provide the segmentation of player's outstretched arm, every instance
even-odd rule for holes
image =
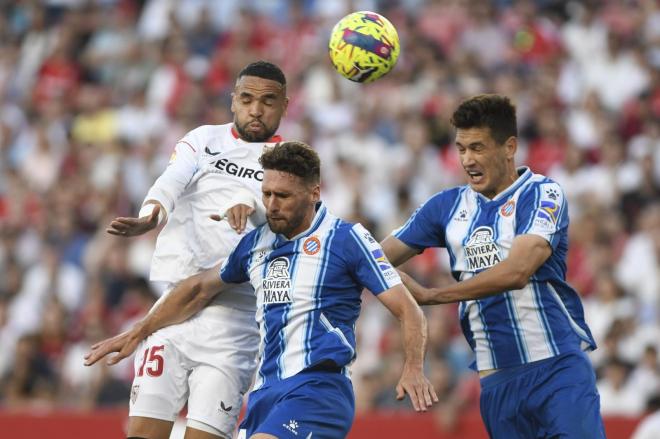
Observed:
[[[548,241],[538,235],[525,234],[517,237],[513,240],[509,255],[506,259],[470,278],[452,285],[440,288],[424,288],[404,273],[400,273],[403,281],[420,305],[429,305],[479,299],[504,292],[523,288],[529,281],[531,277],[552,254],[552,249]]]
[[[133,353],[141,341],[159,329],[167,326],[185,321],[203,308],[221,291],[224,284],[220,279],[218,266],[188,278],[181,282],[142,319],[129,330],[123,333],[95,344],[85,356],[85,365],[90,366],[114,351],[118,353],[108,360],[109,365],[115,364]]]
[[[390,235],[381,242],[381,246],[388,260],[395,266],[399,266],[414,256],[420,253],[420,251],[409,246],[394,236]]]
[[[381,293],[376,297],[399,319],[402,329],[404,342],[405,360],[402,374],[396,388],[397,392],[397,399],[402,400],[407,392],[409,396],[415,411],[426,411],[434,402],[438,402],[438,398],[433,387],[424,374],[423,365],[427,336],[427,327],[426,320],[421,310],[405,287],[400,284]]]
[[[137,218],[131,217],[119,217],[114,219],[106,230],[106,232],[113,235],[125,237],[136,236],[143,234],[157,227],[160,222],[165,219],[165,210],[159,201],[152,200],[148,200],[141,211],[142,214],[146,208],[147,210],[144,215],[139,214]]]

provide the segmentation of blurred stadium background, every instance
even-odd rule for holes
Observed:
[[[117,215],[135,215],[149,186],[165,167],[175,141],[197,125],[230,122],[229,101],[235,75],[243,65],[261,58],[280,64],[288,77],[291,103],[280,132],[285,138],[305,140],[318,150],[323,160],[323,198],[336,214],[364,224],[382,239],[432,193],[463,181],[447,118],[460,99],[483,91],[508,94],[518,106],[521,146],[517,161],[558,180],[567,192],[571,210],[568,280],[582,293],[588,321],[600,347],[592,356],[610,438],[628,437],[644,414],[653,409],[659,392],[660,296],[660,4],[657,0],[570,2],[564,1],[286,0],[1,0],[0,34],[0,435],[10,437],[79,437],[88,432],[120,438],[133,374],[130,360],[115,367],[83,367],[82,357],[92,342],[122,330],[149,309],[157,296],[146,281],[155,234],[126,241],[105,234],[105,226]],[[413,415],[409,406],[393,399],[402,356],[398,326],[372,298],[365,294],[354,375],[358,417],[352,438],[377,437],[486,437],[478,415],[478,377],[467,368],[472,359],[458,327],[455,306],[427,308],[430,329],[428,371],[442,402],[429,415]],[[386,78],[369,85],[353,84],[332,71],[325,49],[329,31],[340,16],[355,10],[374,10],[388,17],[398,29],[403,49],[397,67]],[[424,283],[440,285],[451,281],[445,252],[427,252],[405,268]]]

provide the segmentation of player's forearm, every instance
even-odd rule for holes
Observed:
[[[516,266],[515,261],[506,260],[468,279],[445,287],[426,289],[418,285],[410,287],[416,290],[413,294],[420,304],[428,305],[449,303],[467,300],[475,300],[480,299],[507,291],[516,290],[521,288],[528,283],[530,275]],[[405,279],[406,286],[410,281]],[[417,291],[422,291],[419,295]]]
[[[404,343],[405,361],[404,368],[418,369],[422,370],[427,338],[427,323],[424,315],[419,307],[413,303],[404,307],[404,311],[400,318],[403,335]]]
[[[204,272],[188,278],[180,283],[156,306],[149,313],[137,326],[143,338],[162,328],[185,321],[200,311],[218,294],[219,290],[218,285],[214,282],[209,282],[209,272]]]

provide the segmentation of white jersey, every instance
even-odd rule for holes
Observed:
[[[227,221],[216,222],[210,219],[210,215],[221,213],[232,206],[241,203],[251,205],[258,210],[249,217],[246,231],[265,221],[264,209],[261,200],[261,183],[264,175],[258,160],[266,143],[250,143],[239,138],[231,123],[222,125],[205,125],[192,130],[177,143],[167,168],[150,189],[144,201],[156,200],[164,206],[168,216],[167,222],[158,237],[151,267],[150,280],[175,283],[219,263],[231,253],[242,237],[232,229]],[[254,291],[248,283],[237,285],[225,294],[218,296],[215,301],[243,309],[254,309]],[[275,142],[280,140],[276,137],[269,140]]]

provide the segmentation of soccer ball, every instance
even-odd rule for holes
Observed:
[[[365,11],[358,11],[344,17],[336,24],[332,30],[328,46],[330,58],[334,67],[341,75],[354,82],[366,83],[372,82],[386,74],[394,67],[400,52],[400,46],[397,32],[393,25],[383,16],[373,12]]]

